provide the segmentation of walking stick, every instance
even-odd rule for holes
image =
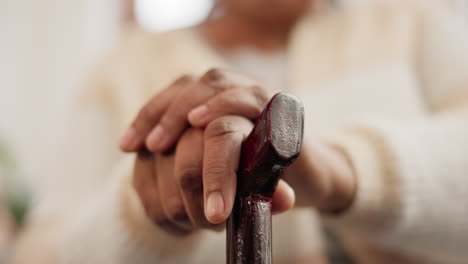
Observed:
[[[281,175],[288,166],[298,157],[302,143],[304,110],[302,104],[295,96],[279,93],[273,97],[267,105],[258,121],[242,146],[240,165],[238,171],[238,184],[235,202],[232,212],[227,222],[227,264],[270,264],[272,260],[272,249],[271,214],[272,196]]]

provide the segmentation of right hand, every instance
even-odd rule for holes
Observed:
[[[237,116],[224,116],[211,122],[204,130],[193,128],[186,130],[178,142],[174,150],[163,154],[150,152],[146,150],[138,153],[135,163],[133,183],[147,215],[154,223],[172,234],[181,235],[187,234],[196,229],[203,228],[221,230],[224,222],[230,214],[233,206],[236,190],[236,173],[239,163],[241,145],[254,125],[247,119]],[[273,197],[273,212],[277,213],[285,211],[293,207],[294,201],[294,191],[283,181],[281,180]]]

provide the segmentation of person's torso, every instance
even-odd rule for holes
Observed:
[[[424,92],[419,84],[416,53],[419,17],[414,10],[404,10],[397,5],[393,6],[349,8],[314,18],[308,18],[299,24],[293,36],[284,62],[286,66],[285,78],[271,77],[267,82],[287,81],[274,88],[296,94],[303,102],[306,109],[305,137],[326,137],[352,121],[369,119],[408,120],[425,115],[427,111],[424,101]],[[116,107],[124,128],[142,105],[157,91],[169,85],[171,81],[184,74],[199,75],[214,67],[228,68],[261,79],[265,79],[265,72],[274,72],[280,67],[256,70],[251,66],[262,65],[255,61],[245,64],[234,63],[211,49],[200,37],[194,29],[185,29],[177,31],[159,34],[140,33],[125,46],[129,52],[123,52],[119,61],[126,62],[113,66],[113,91],[116,95]],[[286,259],[309,251],[322,250],[321,233],[315,213],[310,210],[292,211],[274,219],[274,251],[277,259]]]

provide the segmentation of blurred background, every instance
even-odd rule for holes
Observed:
[[[10,162],[0,162],[0,168],[14,166],[18,172],[16,176],[33,177],[47,171],[46,165],[41,158],[47,154],[47,147],[55,142],[48,134],[61,127],[59,123],[67,112],[67,107],[98,59],[109,49],[126,27],[137,24],[149,30],[164,31],[197,23],[205,17],[213,4],[212,0],[70,0],[0,0],[0,152],[0,160],[15,160],[15,166]]]
[[[0,0],[0,149],[0,173],[6,173],[8,166],[8,173],[20,177],[33,177],[47,171],[41,158],[46,156],[48,147],[55,142],[48,134],[60,128],[60,122],[66,114],[70,99],[74,97],[84,78],[92,69],[92,64],[110,48],[124,29],[131,25],[138,25],[153,31],[164,31],[187,26],[197,23],[205,17],[213,4],[213,0],[40,0]],[[468,21],[468,0],[441,0],[452,6]]]

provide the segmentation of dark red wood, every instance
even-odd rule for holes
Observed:
[[[238,171],[238,186],[236,198],[232,213],[227,222],[227,264],[270,264],[272,260],[271,205],[271,197],[284,170],[299,156],[303,134],[304,110],[302,104],[297,97],[283,93],[279,93],[272,98],[265,108],[262,114],[244,143],[242,148],[240,164]]]

